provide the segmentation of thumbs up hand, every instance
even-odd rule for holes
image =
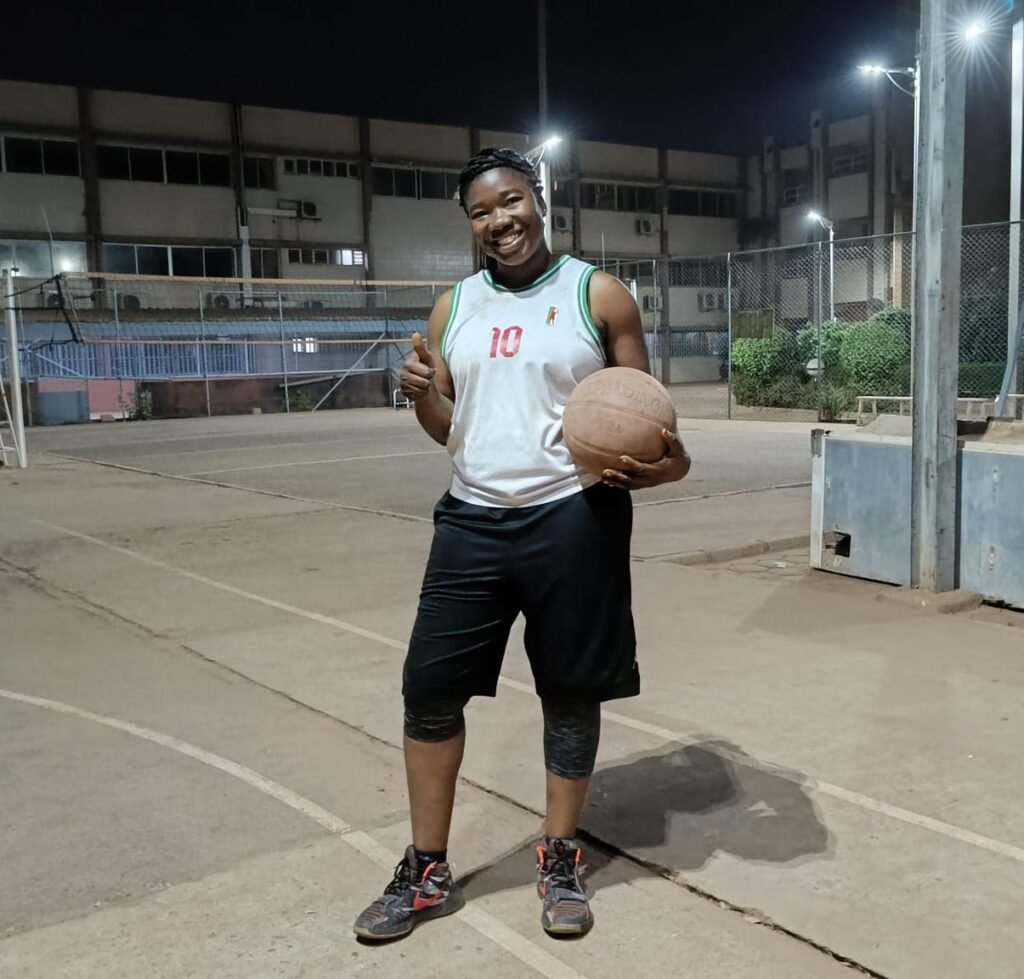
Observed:
[[[412,335],[413,352],[404,360],[400,375],[400,387],[403,395],[416,403],[429,395],[434,387],[434,378],[436,374],[435,358],[427,349],[421,334],[417,332]]]

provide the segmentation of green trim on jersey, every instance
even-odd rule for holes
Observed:
[[[441,335],[439,344],[441,356],[447,363],[448,358],[445,346],[446,340],[451,326],[455,318],[462,289],[462,282],[460,281],[455,285],[452,296],[450,311]]]
[[[597,268],[590,266],[582,274],[579,281],[577,295],[580,312],[585,326],[604,354],[605,350],[603,339],[591,315],[589,303],[589,283]]]
[[[494,281],[489,269],[483,269],[483,275],[484,281],[490,286],[496,290],[502,292],[516,293],[526,291],[535,288],[552,277],[569,259],[569,255],[564,255],[559,258],[555,264],[535,280],[527,285],[515,288],[509,288],[499,284]]]

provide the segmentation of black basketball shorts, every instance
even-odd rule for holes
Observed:
[[[495,508],[472,505],[445,494],[434,510],[435,532],[403,675],[403,696],[412,703],[494,696],[511,626],[520,612],[525,617],[525,644],[538,694],[544,699],[569,702],[593,702],[633,696],[640,692],[632,611],[629,547],[632,528],[632,504],[629,492],[599,484],[552,503],[520,508]]]

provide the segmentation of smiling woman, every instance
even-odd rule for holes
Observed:
[[[472,696],[494,697],[510,628],[520,612],[526,617],[525,645],[542,702],[547,795],[545,838],[537,851],[542,927],[552,936],[581,935],[594,923],[580,877],[582,853],[574,837],[598,747],[601,702],[639,693],[629,566],[632,507],[627,491],[683,478],[690,464],[681,443],[666,431],[664,456],[644,463],[623,457],[619,469],[590,474],[577,468],[563,438],[563,416],[569,396],[581,381],[609,365],[649,371],[640,315],[632,296],[619,281],[568,255],[553,257],[544,236],[545,192],[531,161],[510,149],[483,149],[459,175],[459,199],[488,267],[441,296],[429,320],[429,347],[414,333],[414,351],[402,369],[402,391],[415,405],[420,426],[452,455],[451,485],[435,509],[435,533],[403,675],[406,765],[410,794],[413,840],[391,883],[354,923],[357,936],[378,941],[409,934],[417,922],[456,911],[462,902],[447,862],[448,835],[465,736],[463,708]]]

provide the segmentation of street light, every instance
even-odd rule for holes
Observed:
[[[551,207],[550,166],[545,157],[547,150],[563,142],[563,138],[556,134],[550,136],[541,143],[526,152],[526,156],[535,166],[539,166],[539,176],[546,198],[548,206],[544,218],[544,234],[546,242],[550,250],[552,242],[552,214]]]
[[[830,320],[835,322],[834,281],[834,239],[835,233],[834,222],[815,211],[810,211],[807,216],[808,220],[817,222],[822,228],[828,231],[829,237],[829,296]]]

